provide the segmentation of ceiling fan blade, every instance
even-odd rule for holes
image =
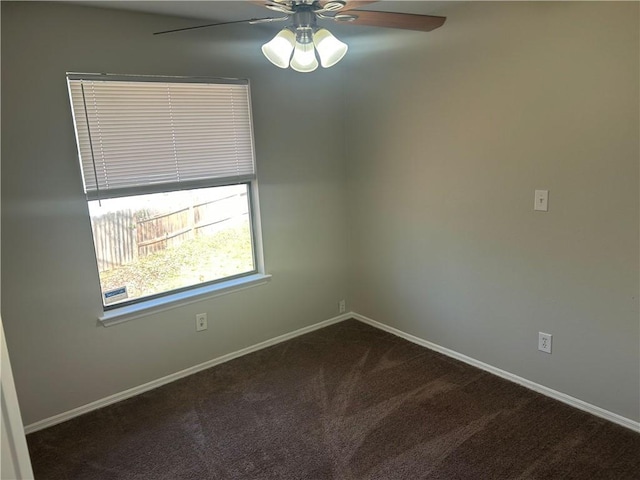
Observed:
[[[348,10],[358,8],[370,4],[378,2],[380,0],[344,0],[345,6],[342,10]],[[332,0],[319,1],[321,6],[322,6]]]
[[[288,17],[267,17],[265,18],[255,18],[235,21],[215,23],[195,26],[182,28],[163,31],[158,32],[154,32],[153,35],[160,35],[165,34],[185,31],[204,28],[233,24],[248,23],[250,24],[255,23],[263,23],[268,22],[279,21],[288,19]]]
[[[267,5],[272,4],[270,5],[276,4],[286,6],[290,6],[291,2],[286,0],[251,0],[247,3],[249,3],[264,7]]]
[[[411,30],[424,31],[431,31],[441,26],[445,23],[446,17],[399,13],[372,11],[353,10],[345,11],[340,10],[334,17],[337,22],[346,21],[350,24]],[[352,20],[346,18],[342,20],[339,18],[343,15],[348,16],[357,16],[357,18]]]
[[[265,6],[269,4],[278,4],[282,5],[286,7],[291,7],[296,3],[291,0],[250,0],[249,3],[261,6]],[[379,2],[379,0],[342,0],[345,4],[343,10],[351,9],[355,9],[366,5]],[[322,7],[328,3],[333,0],[322,0],[318,2]]]

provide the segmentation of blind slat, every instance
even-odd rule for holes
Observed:
[[[149,186],[165,183],[173,188],[179,182],[190,183],[210,180],[215,183],[255,177],[255,167],[248,85],[228,83],[191,83],[79,79],[74,77],[68,79],[79,153],[86,193],[90,197],[101,196],[105,198],[128,189]]]

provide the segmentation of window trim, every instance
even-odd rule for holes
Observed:
[[[146,82],[211,83],[247,85],[248,90],[248,102],[253,162],[253,174],[237,177],[232,181],[228,178],[195,180],[176,183],[168,183],[138,187],[112,189],[108,195],[104,197],[104,192],[85,192],[86,202],[103,198],[113,198],[163,192],[242,184],[247,185],[249,223],[253,250],[254,269],[249,272],[208,282],[185,287],[138,299],[130,302],[105,305],[101,285],[99,289],[102,314],[98,316],[98,321],[105,327],[150,315],[261,285],[270,281],[271,275],[266,273],[264,258],[263,243],[258,191],[258,176],[256,160],[252,102],[250,81],[246,79],[199,77],[104,74],[91,74],[66,72],[67,84],[71,80],[139,81]],[[78,156],[80,159],[79,141],[74,130],[78,147]],[[75,116],[73,102],[70,109]],[[99,286],[99,274],[96,267]]]
[[[198,288],[227,282],[261,273],[258,264],[257,258],[254,232],[255,232],[253,209],[254,209],[252,184],[251,180],[244,183],[216,185],[208,188],[214,188],[218,186],[246,185],[249,223],[249,231],[252,242],[252,255],[253,269],[249,271],[238,274],[207,281],[170,290],[141,297],[134,298],[112,304],[104,305],[104,291],[102,291],[103,312],[122,308],[139,303],[150,301],[176,293],[184,292]],[[96,264],[99,263],[96,255]],[[95,237],[93,240],[95,245]]]
[[[113,308],[107,309],[102,302],[102,293],[101,296],[102,314],[97,317],[99,323],[106,327],[155,314],[229,294],[266,284],[271,280],[272,275],[267,273],[265,266],[258,193],[258,179],[248,182],[248,192],[250,204],[250,226],[253,234],[255,271],[252,273],[231,278],[228,277],[212,283],[200,284],[186,288],[180,291],[174,290],[158,296],[144,298],[134,303],[124,305],[118,304],[113,305]]]
[[[203,286],[195,287],[185,291],[175,292],[161,297],[146,300],[111,310],[105,310],[98,318],[99,323],[106,327],[155,314],[213,298],[233,293],[265,284],[271,280],[272,275],[263,273],[254,273],[254,274]]]
[[[66,75],[69,80],[75,80],[122,81],[129,82],[133,81],[156,82],[164,82],[173,81],[181,83],[213,83],[226,84],[249,85],[248,79],[242,79],[226,77],[190,76],[175,76],[153,75],[127,74],[91,73],[67,72]]]
[[[226,179],[197,180],[175,183],[162,183],[154,184],[142,187],[127,187],[114,189],[110,189],[108,196],[102,195],[103,191],[97,192],[95,191],[86,193],[86,197],[88,201],[105,200],[114,198],[161,193],[167,193],[177,191],[198,189],[199,188],[207,188],[228,186],[244,184],[249,184],[254,180],[254,176],[247,175],[235,178],[233,182]]]

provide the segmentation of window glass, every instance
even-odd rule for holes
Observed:
[[[117,198],[89,202],[94,243],[104,305],[114,305],[252,272],[256,271],[253,251],[248,184],[242,184]]]

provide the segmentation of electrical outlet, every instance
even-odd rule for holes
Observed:
[[[207,321],[207,314],[205,313],[198,313],[200,314],[196,314],[196,331],[202,331],[207,329],[208,328]]]
[[[339,313],[345,313],[346,309],[346,304],[345,300],[341,300],[339,303]]]
[[[538,346],[538,350],[547,353],[552,354],[552,335],[547,333],[539,332]]]

